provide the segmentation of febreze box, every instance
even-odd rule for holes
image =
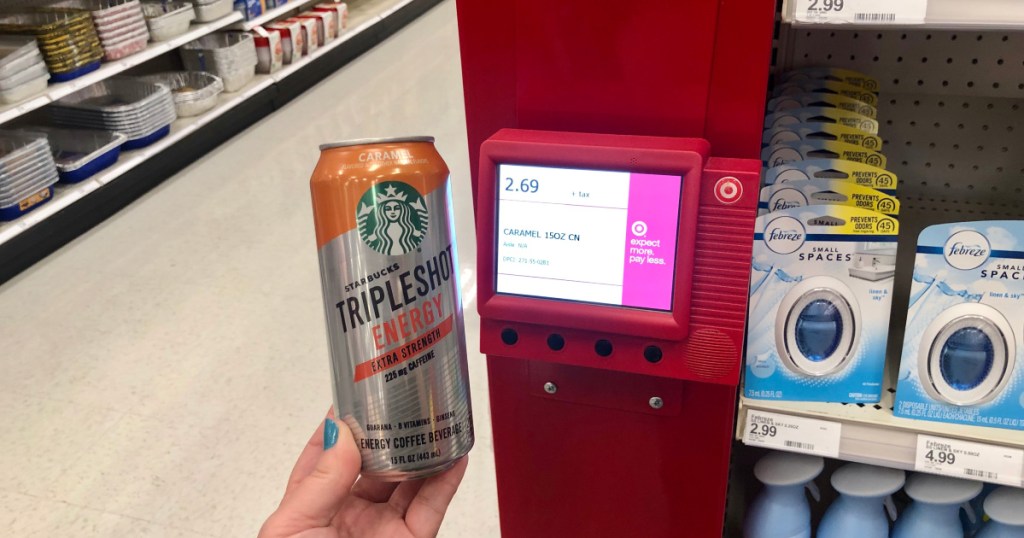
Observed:
[[[798,123],[838,123],[847,127],[859,129],[870,134],[879,134],[879,125],[877,119],[833,107],[804,107],[802,108],[787,109],[771,112],[765,116],[764,129],[773,129],[781,126]]]
[[[870,210],[889,215],[899,215],[899,201],[893,196],[872,188],[861,186],[851,182],[839,180],[808,180],[774,184],[763,187],[760,192],[758,214],[773,212],[812,205],[834,205],[855,207]]]
[[[980,221],[934,225],[926,228],[919,234],[894,410],[900,417],[1020,430],[1024,429],[1024,345],[1024,221]]]
[[[877,106],[878,95],[873,91],[841,82],[815,79],[788,81],[775,87],[773,93],[774,97],[804,93],[815,93],[836,94],[855,99],[872,106]]]
[[[874,92],[878,91],[880,87],[878,80],[859,72],[841,68],[816,66],[795,69],[782,74],[779,78],[780,83],[819,80],[840,82]]]
[[[873,151],[880,151],[883,145],[881,137],[858,129],[849,127],[836,123],[794,123],[786,125],[780,125],[765,131],[763,135],[762,143],[769,146],[785,142],[816,139],[830,140],[857,145]]]
[[[808,159],[823,158],[854,161],[885,169],[887,158],[882,154],[857,145],[827,140],[816,140],[812,139],[783,142],[763,148],[761,156],[762,160],[770,167]]]
[[[898,184],[898,179],[895,173],[884,169],[861,163],[836,159],[812,159],[808,160],[792,162],[768,168],[763,175],[763,184],[767,185],[815,179],[831,179],[845,181],[882,191],[890,194],[896,191]]]
[[[815,107],[836,108],[877,119],[877,109],[873,106],[852,98],[836,94],[820,93],[799,93],[801,94],[785,95],[771,99],[767,105],[767,110],[772,112],[782,110],[807,107]]]
[[[860,208],[818,204],[763,214],[756,219],[748,313],[744,389],[747,398],[775,400],[874,403],[881,397],[893,279],[891,267],[877,267],[884,256],[894,256],[899,223],[891,216]]]

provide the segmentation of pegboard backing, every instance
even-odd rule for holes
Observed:
[[[943,214],[951,211],[974,215],[961,220],[993,218],[1024,218],[1024,31],[988,30],[942,30],[930,28],[852,29],[782,25],[778,71],[819,64],[855,69],[878,78],[882,89],[879,102],[880,132],[890,167],[902,180],[898,195],[905,207],[926,221],[909,223],[907,228],[955,219]]]
[[[1024,31],[981,31],[922,29],[891,29],[879,30],[793,27],[788,25],[783,28],[785,49],[780,68],[814,65],[840,66],[871,74],[880,80],[883,89],[891,93],[907,93],[937,95],[960,95],[1024,99]]]
[[[888,156],[890,165],[900,179],[899,198],[907,206],[926,208],[932,205],[962,205],[983,212],[987,208],[1024,214],[1024,208],[1017,208],[1014,202],[1024,199],[1024,100],[976,97],[896,94],[882,93],[879,102],[880,131],[884,140],[883,152]]]

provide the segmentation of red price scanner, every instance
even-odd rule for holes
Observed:
[[[501,129],[481,145],[477,204],[478,302],[481,319],[481,349],[487,356],[502,532],[506,536],[708,536],[721,532],[736,393],[739,373],[760,164],[756,159],[714,158],[714,148],[704,139]]]

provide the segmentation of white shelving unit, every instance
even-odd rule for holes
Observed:
[[[237,22],[230,28],[235,29],[248,31],[258,26],[283,17],[289,13],[296,12],[320,0],[292,0],[282,5],[274,8],[251,20]]]
[[[922,26],[933,28],[958,29],[980,29],[1019,30],[1024,29],[1024,4],[1016,0],[928,0],[926,16]],[[800,26],[816,26],[819,24],[799,21],[796,17],[796,0],[785,0],[782,14],[784,22]],[[857,23],[857,27],[892,27],[871,23]],[[847,2],[849,10],[855,8],[855,2]],[[900,4],[897,0],[890,5]]]
[[[929,0],[925,24],[905,25],[799,24],[793,19],[794,0],[786,0],[777,43],[777,71],[806,66],[832,66],[862,71],[880,80],[879,112],[880,130],[890,167],[900,179],[901,229],[887,367],[886,391],[878,405],[783,402],[740,398],[736,439],[743,440],[746,421],[752,411],[828,421],[840,425],[838,459],[905,469],[914,469],[919,436],[933,436],[1024,451],[1024,431],[897,418],[893,415],[894,391],[917,237],[920,229],[935,223],[993,219],[1024,219],[1024,3],[1013,0]]]
[[[146,49],[117,61],[105,63],[97,70],[70,81],[50,85],[45,93],[27,99],[19,103],[0,107],[0,123],[7,122],[92,84],[118,74],[126,70],[146,62],[169,51],[176,49],[184,44],[241,20],[241,14],[233,11],[230,15],[209,23],[193,25],[188,32],[168,41],[150,43]]]
[[[150,146],[122,153],[117,163],[93,177],[73,185],[57,184],[52,201],[18,219],[0,224],[0,245],[8,241],[105,185],[115,181],[126,173],[274,84],[283,80],[305,66],[328,53],[368,29],[414,0],[361,0],[350,7],[349,26],[335,39],[308,56],[270,75],[258,75],[244,88],[237,92],[220,94],[218,105],[200,116],[179,119],[171,125],[170,134]],[[14,113],[15,109],[8,110],[9,117],[0,116],[0,122],[7,121],[85,86],[134,66],[198,37],[238,21],[241,14],[234,13],[229,17],[211,24],[216,28],[196,27],[187,34],[169,42],[155,44],[145,51],[124,60],[135,60],[135,56],[144,56],[130,65],[110,64],[88,76],[69,83],[88,78],[88,82],[80,82],[70,89],[63,84],[51,87],[47,94],[39,97],[41,103],[32,102],[34,106]],[[160,50],[150,54],[151,48]]]

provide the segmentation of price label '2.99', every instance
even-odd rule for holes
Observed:
[[[928,0],[795,0],[794,16],[797,22],[810,23],[830,23],[883,24],[918,24],[925,23]]]
[[[830,457],[838,457],[841,432],[841,424],[833,422],[748,409],[744,431],[743,440],[745,444],[749,445]]]

